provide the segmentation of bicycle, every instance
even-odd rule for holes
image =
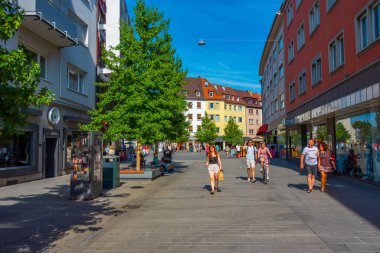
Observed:
[[[263,175],[263,183],[266,184],[267,184],[269,180],[267,174],[268,174],[267,170],[268,162],[264,161],[262,162],[263,164],[262,171],[261,171]]]

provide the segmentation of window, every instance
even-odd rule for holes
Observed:
[[[325,0],[327,1],[326,6],[327,4],[327,10],[328,12],[335,3],[336,3],[336,0]]]
[[[231,99],[233,102],[235,100],[235,96],[232,96]]]
[[[77,35],[78,41],[82,43],[83,45],[88,46],[88,25],[78,16],[77,16],[75,12],[69,9],[68,12],[68,16],[73,19],[74,19],[77,26]]]
[[[209,83],[207,82],[204,83],[205,87],[208,87]]]
[[[287,25],[288,27],[291,23],[293,19],[293,13],[292,4],[290,4],[287,11]]]
[[[25,132],[21,131],[16,134],[9,134],[0,130],[0,137],[1,135],[0,142],[0,168],[15,167],[32,165],[34,158],[33,139],[33,132]]]
[[[301,95],[305,93],[306,93],[306,73],[304,70],[303,72],[299,74],[298,80],[299,88],[299,95]]]
[[[189,126],[188,131],[191,133],[193,133],[193,126]]]
[[[238,109],[238,111],[242,112],[242,106],[239,106]]]
[[[225,110],[227,110],[227,104],[225,104],[224,107]]]
[[[184,95],[188,95],[188,91],[187,90],[183,90],[182,92]]]
[[[376,40],[380,38],[380,3],[376,3],[378,4],[373,8],[373,30],[374,28],[373,34],[374,40]]]
[[[201,121],[202,117],[202,115],[201,114],[197,114],[197,121]]]
[[[193,103],[192,102],[188,102],[188,109],[192,109],[193,107]]]
[[[294,43],[295,42],[291,41],[288,48],[288,63],[290,63],[294,58]]]
[[[272,92],[273,88],[273,80],[270,80],[268,93],[269,95],[269,91]]]
[[[256,109],[256,115],[260,114],[258,113],[258,109]]]
[[[201,103],[202,102],[197,102],[197,109],[201,109],[202,108]]]
[[[210,120],[214,120],[214,115],[210,114],[209,116]]]
[[[243,121],[242,117],[238,117],[238,122],[240,123],[244,122]]]
[[[193,120],[193,114],[188,114],[188,120]]]
[[[32,55],[32,58],[33,62],[39,64],[40,68],[40,77],[44,79],[47,79],[47,64],[46,57],[43,56],[27,49],[24,50],[28,52]]]
[[[296,98],[295,94],[296,94],[295,88],[295,84],[294,82],[290,84],[289,87],[289,94],[290,102],[296,101],[295,100],[295,96]]]
[[[271,105],[271,113],[273,116],[274,112],[274,103],[272,100]]]
[[[215,89],[219,89],[218,88],[215,84],[214,87]]]
[[[285,108],[285,95],[283,92],[280,96],[280,110],[284,110]]]
[[[196,95],[197,97],[201,96],[201,92],[200,91],[196,91]]]
[[[278,51],[280,52],[283,47],[283,42],[282,35],[281,35],[278,40],[278,44],[277,42],[278,46]]]
[[[277,52],[275,47],[273,50],[273,61],[276,61],[277,59]]]
[[[253,109],[250,109],[248,110],[249,114],[253,114]]]
[[[275,109],[274,107],[275,111],[276,112],[277,112],[279,108],[278,99],[275,99],[274,105]]]
[[[220,129],[221,128],[217,127],[216,130],[216,131],[219,135],[220,132]]]
[[[84,88],[84,78],[83,74],[76,70],[72,68],[68,68],[68,88],[75,91],[83,94],[85,93]]]
[[[228,122],[228,116],[225,116],[225,122]]]
[[[234,111],[238,110],[237,109],[236,105],[234,105]]]
[[[230,95],[227,95],[227,100],[230,100]]]
[[[320,23],[320,11],[319,2],[317,1],[315,5],[312,8],[309,14],[309,32],[310,34],[314,32],[319,25]]]
[[[211,91],[209,91],[209,96],[212,97],[213,97],[213,92]]]
[[[237,96],[236,101],[240,101],[240,98],[238,97]]]
[[[221,121],[220,120],[220,115],[215,115],[214,120],[217,122]]]
[[[319,54],[312,62],[311,68],[312,80],[312,85],[314,85],[321,81],[322,79],[322,68],[321,57]]]
[[[273,77],[274,82],[274,86],[276,86],[278,83],[278,77],[277,72],[276,72]]]
[[[216,110],[220,110],[220,103],[215,103],[215,108]]]
[[[279,75],[279,79],[281,80],[284,76],[284,70],[283,65],[282,63],[279,67],[279,71],[278,69]]]
[[[234,122],[237,122],[237,118],[235,117],[233,117]]]
[[[229,110],[232,110],[232,105],[229,105]]]
[[[209,109],[214,109],[214,103],[209,103]]]
[[[259,121],[260,120],[256,119],[256,125],[259,125]]]
[[[341,34],[334,40],[330,43],[329,48],[329,67],[331,73],[344,64],[345,59],[344,48],[344,39],[343,34]]]
[[[297,49],[298,51],[304,46],[305,42],[305,37],[304,24],[302,24],[299,29],[297,33]]]
[[[249,133],[250,135],[254,134],[254,129],[249,129]]]
[[[359,17],[359,26],[360,50],[361,50],[367,47],[368,45],[368,35],[367,14],[365,13]]]
[[[224,94],[222,94],[222,98],[226,98],[226,95]]]
[[[302,0],[296,0],[296,9],[297,11],[299,7],[302,2]]]
[[[252,125],[254,124],[254,119],[249,119],[249,124]]]

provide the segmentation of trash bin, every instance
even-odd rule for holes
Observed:
[[[115,155],[109,155],[103,157],[103,188],[106,189],[110,189],[119,187],[120,181],[120,157]]]

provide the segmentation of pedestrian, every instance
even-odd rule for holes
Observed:
[[[257,148],[253,145],[253,141],[251,140],[249,140],[245,142],[244,147],[246,150],[246,155],[247,173],[247,181],[250,182],[254,183],[256,182],[255,175],[255,162],[257,159]]]
[[[205,147],[206,155],[206,159],[209,153],[209,149],[210,145],[208,144],[207,143]]]
[[[211,185],[211,189],[210,194],[214,194],[216,189],[217,193],[221,191],[219,187],[218,186],[218,175],[219,171],[223,170],[220,156],[213,145],[209,145],[209,152],[207,156],[207,160],[205,164],[208,168],[209,176]]]
[[[220,152],[220,148],[219,145],[216,145],[215,147],[217,152],[219,153]]]
[[[229,158],[230,148],[228,145],[226,145],[225,150],[225,154],[226,158]]]
[[[241,154],[241,148],[240,144],[237,144],[236,147],[236,157],[239,158],[240,158]]]
[[[319,155],[318,148],[314,146],[314,141],[315,140],[311,139],[308,142],[308,146],[304,148],[301,156],[300,163],[300,168],[302,171],[305,167],[306,168],[307,174],[307,180],[308,188],[307,192],[310,193],[314,190],[315,177],[316,177],[318,169],[318,157]]]
[[[235,150],[235,146],[231,145],[230,153],[230,157],[233,158],[234,158],[236,149]]]
[[[265,142],[261,142],[258,152],[258,155],[260,159],[260,164],[261,166],[260,171],[263,172],[263,169],[264,165],[266,166],[267,176],[266,180],[268,181],[269,179],[269,160],[268,155],[271,159],[273,157],[271,153],[267,147],[266,146]]]
[[[336,168],[336,167],[331,151],[329,151],[328,146],[325,142],[321,142],[320,144],[319,142],[319,149],[318,168],[319,172],[320,170],[321,176],[321,192],[325,192],[326,188],[327,178],[328,173],[334,172],[332,171],[337,169]]]

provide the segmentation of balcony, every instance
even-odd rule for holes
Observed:
[[[64,13],[57,7],[51,3],[47,0],[19,0],[18,4],[25,12],[24,21],[23,19],[22,25],[34,33],[45,39],[53,44],[58,47],[64,47],[75,46],[79,44],[76,38],[77,32],[77,26],[76,22]]]

